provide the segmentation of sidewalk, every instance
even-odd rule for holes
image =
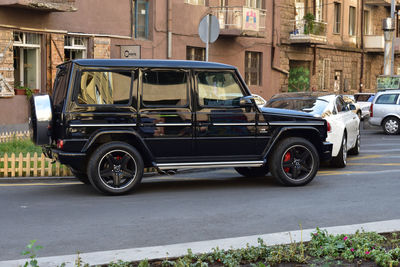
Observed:
[[[167,245],[163,246],[158,246],[106,251],[86,253],[78,254],[83,263],[87,263],[91,265],[99,265],[106,264],[120,260],[129,262],[134,261],[149,260],[180,257],[186,255],[189,248],[194,254],[207,253],[212,251],[212,249],[217,247],[222,250],[245,248],[247,245],[252,246],[257,246],[258,242],[258,238],[262,238],[267,245],[283,245],[301,241],[305,242],[310,241],[310,237],[311,233],[315,232],[315,229],[300,230],[276,233],[220,239]],[[342,234],[353,234],[358,230],[364,230],[368,232],[386,233],[400,231],[400,220],[390,220],[388,221],[372,222],[368,223],[322,228],[327,230],[329,234],[337,235]],[[74,267],[78,255],[65,255],[60,256],[37,258],[39,267],[50,267],[59,266],[64,263],[66,267]],[[9,261],[0,261],[0,267],[12,267],[23,266],[26,260],[13,260]]]

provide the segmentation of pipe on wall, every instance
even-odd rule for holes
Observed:
[[[362,51],[361,52],[361,56],[360,73],[360,77],[359,92],[361,93],[363,90],[364,67],[364,52],[365,54],[364,47],[364,3],[365,5],[364,0],[361,0],[361,38],[360,47]]]
[[[167,0],[167,58],[170,59],[172,58],[172,0]]]

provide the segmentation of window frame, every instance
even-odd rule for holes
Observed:
[[[190,85],[191,75],[189,70],[177,69],[172,69],[152,68],[147,68],[145,69],[141,69],[139,75],[140,79],[139,86],[139,92],[140,98],[139,103],[141,108],[186,108],[190,107]],[[186,91],[187,95],[186,96],[186,101],[187,99],[186,105],[181,106],[173,105],[148,105],[144,104],[143,99],[143,91],[144,93],[143,86],[143,73],[147,71],[151,71],[155,72],[156,71],[165,72],[170,71],[181,72],[185,73],[186,77]]]
[[[348,35],[352,37],[357,35],[356,30],[357,15],[357,11],[356,7],[352,6],[349,6],[349,26]]]
[[[206,49],[202,47],[188,46],[186,46],[186,59],[189,60],[201,61],[205,61],[206,57]],[[195,59],[196,53],[197,51],[198,53],[201,49],[202,55],[202,60]],[[191,57],[193,54],[194,59],[189,59],[189,51]]]
[[[262,52],[254,51],[245,51],[245,63],[244,61],[245,68],[245,72],[244,70],[245,75],[244,77],[245,81],[248,86],[262,86],[262,60],[263,54]],[[250,70],[252,69],[251,64],[252,56],[250,55],[257,55],[258,59],[257,74],[257,84],[253,84],[251,83],[251,79],[250,77],[248,82],[246,78],[247,77],[246,73],[253,73],[252,71],[248,72],[249,68]],[[249,64],[245,64],[247,60]]]
[[[133,0],[133,28],[134,38],[137,39],[145,39],[145,40],[149,39],[149,1],[147,0]],[[138,8],[139,4],[145,4],[146,11],[145,24],[144,26],[141,25],[140,27],[144,27],[145,33],[145,37],[139,36],[138,35],[138,25],[139,17]]]
[[[193,76],[195,87],[196,102],[197,106],[197,110],[202,109],[211,108],[215,109],[216,108],[224,109],[228,108],[232,109],[233,108],[241,108],[241,106],[220,106],[214,105],[216,106],[210,105],[201,105],[200,103],[200,99],[198,81],[197,74],[200,72],[217,72],[230,73],[233,77],[235,81],[238,85],[242,93],[243,97],[247,96],[247,91],[245,90],[243,85],[241,81],[238,77],[236,72],[233,70],[213,70],[195,69],[197,70],[193,70]]]
[[[77,51],[81,51],[83,52],[82,56],[83,59],[87,58],[88,46],[87,48],[88,42],[88,38],[86,38],[82,36],[73,36],[67,35],[63,38],[71,38],[71,46],[66,46],[64,40],[64,58],[65,56],[65,50]],[[79,38],[82,39],[83,45],[75,45],[75,38]]]
[[[185,0],[184,3],[193,5],[197,5],[206,6],[206,1],[204,0]]]
[[[72,102],[76,104],[77,106],[82,107],[113,107],[115,106],[119,107],[123,107],[132,106],[133,90],[135,89],[133,88],[134,82],[134,74],[137,69],[132,70],[132,69],[126,70],[128,69],[96,69],[86,68],[84,69],[79,69],[76,74],[76,77],[74,83],[74,89],[73,91]],[[128,103],[120,104],[83,104],[78,102],[78,97],[80,89],[80,84],[83,71],[84,72],[129,72],[131,73],[130,80],[131,78],[130,84],[129,99]],[[137,77],[139,85],[139,82],[140,76],[138,71],[138,73]]]
[[[334,2],[334,21],[333,30],[333,34],[340,34],[341,32],[342,16],[341,7],[341,3],[339,2]]]

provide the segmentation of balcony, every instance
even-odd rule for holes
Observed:
[[[326,31],[327,27],[327,23],[314,20],[310,22],[303,19],[301,20],[296,20],[292,21],[292,27],[293,31],[290,34],[289,39],[291,43],[308,44],[326,44],[327,42]]]
[[[391,4],[391,0],[365,0],[365,4],[367,5],[382,6],[390,6]],[[400,1],[398,0],[396,0],[396,5],[399,5]]]
[[[367,52],[382,52],[384,49],[384,36],[382,35],[365,35],[364,38],[364,47]]]
[[[220,27],[220,35],[229,36],[243,36],[262,37],[266,37],[266,10],[252,8],[241,7],[210,7],[211,14],[217,17],[219,21]]]
[[[0,6],[6,6],[13,7],[30,9],[48,12],[69,12],[78,11],[75,4],[76,0],[0,0]]]

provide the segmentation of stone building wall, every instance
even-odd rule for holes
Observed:
[[[0,73],[4,80],[0,82],[0,96],[5,96],[5,97],[14,95],[13,86],[14,88],[14,79],[13,56],[13,49],[12,42],[13,34],[12,30],[0,29]]]

